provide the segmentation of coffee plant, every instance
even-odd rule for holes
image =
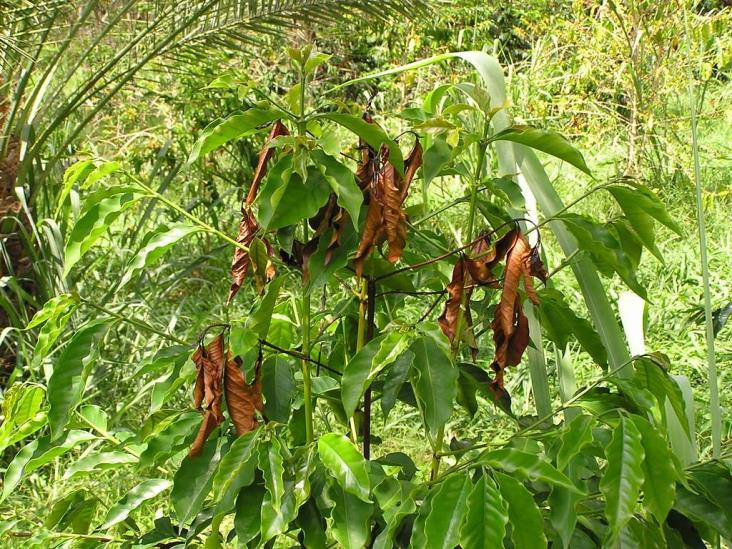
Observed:
[[[34,362],[39,371],[16,376],[4,402],[0,447],[5,448],[36,436],[16,453],[3,478],[3,500],[30,474],[65,454],[77,456],[62,476],[69,479],[127,469],[136,481],[119,501],[107,506],[87,487],[58,495],[28,545],[89,547],[280,546],[371,548],[703,547],[732,537],[732,477],[729,460],[697,461],[687,399],[663,353],[630,356],[599,275],[618,278],[637,295],[649,297],[635,275],[643,247],[660,259],[654,236],[657,223],[681,231],[654,194],[637,181],[622,178],[597,184],[578,200],[565,206],[552,186],[534,151],[560,158],[563,169],[591,173],[580,152],[558,133],[512,123],[499,64],[482,51],[448,54],[352,81],[314,97],[312,82],[329,57],[305,47],[289,52],[295,78],[291,88],[278,95],[226,74],[210,85],[245,101],[248,108],[211,124],[199,135],[188,162],[199,162],[230,141],[267,134],[250,185],[242,189],[241,220],[236,236],[211,225],[116,162],[81,161],[67,170],[57,208],[64,212],[74,191],[86,196],[66,240],[63,269],[67,276],[121,214],[153,201],[178,220],[148,234],[109,295],[121,292],[182,240],[204,235],[232,247],[231,288],[195,341],[187,341],[136,318],[133,311],[94,302],[73,291],[48,300],[25,329],[37,334]],[[352,109],[334,99],[339,88],[448,60],[468,61],[480,79],[440,85],[400,116],[411,128],[395,136],[396,122],[366,103]],[[132,373],[132,379],[149,381],[133,400],[150,399],[149,415],[132,429],[123,417],[131,403],[88,404],[96,361],[120,324],[168,343],[154,350]],[[416,409],[426,459],[416,460],[380,430],[390,415]],[[487,406],[499,410],[507,428],[467,437],[450,421],[461,413],[468,421]],[[571,209],[595,191],[614,196],[620,215],[606,224]],[[520,416],[511,400],[511,378],[527,366],[536,415]],[[593,378],[576,387],[565,350],[571,345],[597,366]],[[562,294],[552,278],[564,268],[572,272],[585,303]],[[560,394],[551,396],[544,351],[554,345]],[[443,202],[432,182],[449,177],[460,194]],[[82,308],[96,311],[95,319],[79,325],[74,314]],[[141,507],[158,510],[144,526],[135,515]],[[562,252],[566,258],[555,266],[546,262]],[[181,404],[180,394],[192,395],[192,405]]]

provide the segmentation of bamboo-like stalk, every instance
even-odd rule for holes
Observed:
[[[716,362],[713,320],[711,302],[711,293],[705,222],[702,198],[702,187],[697,125],[697,109],[695,96],[694,81],[691,66],[688,64],[688,90],[691,121],[692,151],[694,170],[697,221],[699,236],[700,259],[702,274],[706,340],[707,350],[706,356],[710,399],[710,408],[712,436],[712,453],[714,458],[718,458],[721,453],[721,413]]]

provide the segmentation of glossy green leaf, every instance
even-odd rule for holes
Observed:
[[[334,433],[327,433],[318,439],[318,451],[322,462],[329,470],[338,483],[347,493],[352,494],[365,502],[369,502],[370,482],[367,463],[358,450],[346,436]]]
[[[559,486],[553,486],[548,500],[550,522],[559,537],[559,541],[564,549],[569,548],[573,536],[577,529],[577,513],[576,509],[578,502],[582,499],[582,495],[575,492]],[[574,464],[569,464],[568,473],[573,473]]]
[[[75,303],[55,317],[51,317],[40,329],[33,352],[33,365],[38,366],[46,359],[53,346],[62,334],[76,309]]]
[[[421,336],[409,347],[415,356],[412,371],[412,384],[415,394],[420,401],[425,423],[432,436],[436,436],[437,432],[447,421],[452,413],[452,408],[457,392],[457,385],[458,371],[444,350],[429,336]]]
[[[673,463],[673,457],[667,442],[654,427],[642,417],[633,415],[631,420],[641,435],[641,440],[644,453],[644,458],[642,464],[644,477],[643,482],[643,504],[661,524],[665,521],[675,499],[675,488],[678,475]]]
[[[41,385],[15,383],[6,390],[2,405],[2,411],[3,421],[0,425],[0,454],[9,446],[16,443],[41,428],[46,423],[47,413],[41,409],[45,399],[45,390]]]
[[[397,143],[391,140],[385,132],[376,124],[371,124],[364,121],[361,117],[343,113],[326,113],[315,116],[318,119],[328,119],[342,126],[355,134],[366,142],[369,146],[378,151],[383,143],[389,150],[389,160],[394,166],[398,172],[403,173],[404,164],[402,154]]]
[[[155,233],[139,251],[126,267],[124,275],[120,283],[120,287],[124,285],[140,272],[155,264],[163,255],[179,241],[201,230],[199,227],[188,224],[177,224],[170,227],[162,227]]]
[[[64,276],[68,275],[71,269],[106,231],[121,213],[133,206],[141,195],[130,193],[117,193],[99,201],[84,212],[77,221],[68,237],[65,251],[64,264]]]
[[[326,534],[327,523],[318,508],[314,498],[311,498],[300,508],[297,521],[302,531],[303,537],[303,545],[308,549],[326,549],[328,542]]]
[[[265,400],[264,414],[269,420],[285,424],[289,421],[292,403],[297,390],[291,364],[287,360],[277,357],[265,361],[263,368],[262,389]]]
[[[512,477],[499,472],[494,472],[494,477],[498,482],[501,495],[507,505],[509,522],[511,526],[511,538],[516,549],[533,549],[547,547],[547,540],[544,533],[544,527],[542,515],[529,491],[518,481]]]
[[[606,448],[605,453],[608,464],[602,477],[599,487],[606,500],[605,512],[610,528],[609,534],[612,541],[620,531],[631,518],[636,508],[641,487],[643,483],[643,470],[642,466],[644,455],[641,434],[633,422],[621,416],[620,422],[614,431],[610,444]]]
[[[234,115],[222,120],[217,120],[205,128],[195,143],[188,158],[188,164],[195,162],[198,158],[205,155],[232,140],[241,138],[256,132],[261,125],[286,117],[282,111],[269,109],[251,108],[243,113]]]
[[[381,407],[385,420],[387,419],[396,402],[399,395],[404,385],[409,379],[415,355],[410,349],[401,354],[383,376],[384,380],[382,388]]]
[[[341,381],[341,396],[344,408],[348,417],[353,415],[364,392],[382,370],[394,362],[409,345],[409,336],[398,332],[392,332],[384,336],[373,339],[360,350],[348,363],[344,369]]]
[[[537,454],[527,452],[510,447],[506,447],[488,452],[479,458],[478,463],[488,465],[493,468],[504,471],[519,478],[535,481],[541,481],[553,485],[561,486],[570,490],[577,491],[576,487],[573,482]]]
[[[232,323],[229,335],[229,345],[233,356],[237,356],[244,357],[251,351],[258,348],[259,342],[259,338],[257,333],[250,329],[246,328],[241,323]]]
[[[236,513],[234,521],[234,525],[238,542],[242,545],[247,543],[253,539],[259,534],[261,522],[260,515],[266,490],[263,484],[257,484],[247,487],[240,491],[236,503]]]
[[[79,430],[70,430],[52,442],[50,436],[43,436],[29,443],[20,450],[8,466],[4,475],[2,496],[0,501],[4,500],[15,488],[23,477],[31,473],[40,467],[51,462],[56,458],[66,453],[79,444],[96,438],[93,434]]]
[[[45,303],[41,309],[36,312],[31,320],[24,329],[29,330],[46,322],[52,318],[57,318],[62,313],[66,311],[76,303],[76,301],[70,292],[52,298]]]
[[[339,545],[345,549],[364,549],[370,533],[370,518],[373,511],[373,505],[366,502],[341,488],[340,484],[332,483],[329,489],[329,495],[335,505],[331,512],[331,516],[333,520],[332,533]]]
[[[664,408],[664,403],[668,401],[682,427],[689,438],[690,436],[689,422],[687,418],[684,398],[681,390],[674,379],[659,365],[652,360],[645,358],[640,358],[634,362],[635,370],[635,375],[634,380],[639,386],[648,390],[655,396],[662,411]]]
[[[217,502],[216,514],[226,513],[233,509],[236,503],[236,499],[241,489],[253,483],[258,457],[257,446],[261,431],[257,429],[241,436],[234,441],[220,462],[212,483],[213,500]]]
[[[294,517],[295,513],[294,504],[294,498],[292,492],[286,489],[283,451],[280,441],[274,436],[268,445],[260,445],[259,454],[259,467],[263,474],[266,490],[261,508],[261,525],[262,541],[267,541],[287,530],[289,523]]]
[[[433,548],[452,549],[460,542],[460,527],[464,519],[468,497],[473,487],[467,475],[459,473],[449,476],[430,492],[431,505],[430,512],[425,521],[425,535],[428,547]]]
[[[140,455],[139,461],[140,467],[150,467],[162,462],[166,458],[179,451],[193,440],[201,421],[201,415],[197,412],[190,411],[175,417],[172,422],[163,427],[146,439],[146,447]]]
[[[676,499],[674,503],[674,509],[681,513],[692,520],[707,525],[714,531],[720,534],[722,538],[728,539],[732,539],[732,519],[725,512],[725,511],[703,494],[694,492],[688,489],[682,484],[678,484],[676,488]]]
[[[95,170],[94,162],[88,159],[78,161],[68,167],[64,173],[61,189],[58,195],[57,204],[54,217],[58,217],[58,214],[72,189],[78,183],[83,182],[90,173]]]
[[[213,483],[213,478],[216,472],[221,456],[223,446],[214,431],[205,444],[201,453],[195,457],[185,457],[174,477],[171,498],[172,505],[181,524],[185,524],[194,517],[200,511]]]
[[[505,528],[508,521],[508,512],[499,492],[492,479],[483,474],[472,488],[467,501],[467,510],[460,534],[460,546],[464,549],[490,549],[502,547],[505,534]]]
[[[72,464],[65,472],[63,478],[68,479],[84,474],[119,468],[133,463],[137,463],[138,459],[129,453],[120,451],[104,452],[94,453],[86,455]]]
[[[70,418],[73,411],[81,401],[86,387],[86,381],[90,372],[96,348],[110,326],[110,319],[100,319],[92,322],[79,330],[69,342],[56,363],[49,381],[47,396],[49,404],[48,420],[52,437],[59,437]]]
[[[127,519],[130,513],[139,507],[146,501],[152,499],[168,489],[172,484],[169,480],[163,479],[149,479],[140,483],[127,493],[123,498],[110,508],[103,523],[99,528],[101,531],[107,529]]]
[[[285,159],[274,166],[264,181],[257,196],[256,204],[258,208],[258,221],[263,228],[272,230],[296,224],[303,220],[313,217],[327,202],[330,195],[330,186],[328,181],[321,171],[314,166],[307,167],[307,177],[304,181],[302,176],[294,171],[284,178],[282,174],[283,170],[293,170],[294,166]],[[283,163],[287,166],[282,168]]]
[[[564,349],[572,336],[576,338],[583,350],[591,356],[595,362],[604,368],[607,368],[607,352],[600,337],[590,323],[585,319],[576,315],[566,302],[563,295],[557,290],[553,288],[544,288],[538,292],[540,304],[536,309],[539,314],[542,326],[548,338],[557,345],[559,349]]]
[[[267,339],[274,309],[279,293],[280,288],[286,277],[280,275],[267,285],[265,294],[256,310],[248,319],[246,324],[246,328],[252,331],[261,339]]]
[[[390,549],[394,547],[394,540],[402,524],[407,517],[415,513],[417,508],[415,503],[414,498],[411,494],[407,494],[399,503],[384,511],[383,516],[386,524],[385,527],[374,540],[373,549]]]
[[[521,144],[546,153],[556,157],[569,163],[587,174],[592,175],[582,155],[566,138],[555,132],[522,125],[517,125],[502,130],[490,138],[490,142],[504,140]]]
[[[450,162],[452,156],[452,152],[449,146],[443,138],[437,136],[434,140],[431,146],[424,151],[422,171],[424,179],[424,183],[427,187],[434,178],[438,176],[445,165]]]
[[[580,453],[587,444],[591,443],[593,439],[592,430],[595,424],[594,417],[587,415],[576,415],[564,428],[561,435],[561,444],[556,457],[557,467],[560,471],[564,471],[573,457]]]
[[[351,219],[354,229],[358,231],[358,224],[361,206],[363,202],[363,193],[356,182],[355,175],[348,167],[340,162],[335,158],[319,150],[311,151],[311,157],[314,163],[322,169],[327,181],[330,185],[331,189],[338,196],[337,203],[347,211]]]

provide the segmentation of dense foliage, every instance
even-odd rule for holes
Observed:
[[[192,3],[191,12],[160,11],[155,24],[190,30],[175,63],[200,70],[176,91],[204,83],[205,90],[171,99],[172,138],[152,152],[131,144],[113,152],[89,139],[94,154],[68,148],[101,112],[80,113],[70,108],[101,81],[93,77],[66,102],[45,98],[44,75],[29,92],[51,114],[37,132],[4,138],[2,175],[19,190],[3,197],[5,263],[16,269],[3,278],[3,344],[14,353],[3,391],[0,449],[4,450],[1,530],[10,544],[34,547],[75,546],[536,547],[704,547],[732,537],[732,473],[714,366],[714,335],[723,329],[730,308],[705,306],[709,360],[709,423],[697,421],[689,372],[670,359],[675,349],[645,350],[643,300],[652,303],[658,290],[644,271],[651,260],[663,265],[671,234],[689,240],[687,224],[667,210],[649,176],[681,169],[657,154],[673,137],[650,132],[649,118],[663,99],[650,93],[662,78],[635,49],[630,107],[613,121],[628,129],[626,162],[609,176],[592,169],[577,146],[531,114],[538,100],[512,107],[504,77],[508,51],[524,59],[531,44],[518,34],[503,35],[503,52],[467,51],[439,54],[388,70],[334,80],[333,75],[354,60],[320,52],[309,42],[270,53],[278,69],[257,76],[189,56],[188,42],[212,24],[230,47],[233,24]],[[286,13],[322,24],[332,21],[326,3],[260,8],[267,24],[284,23]],[[640,21],[664,40],[661,20],[668,12],[637,4],[611,13],[620,26]],[[340,8],[377,18],[426,8],[419,2],[390,2],[382,14],[368,2],[352,2]],[[4,128],[31,121],[37,113],[20,101],[17,110],[2,110]],[[538,8],[501,12],[506,19],[541,20]],[[331,29],[321,42],[358,53],[362,36],[346,47]],[[114,67],[111,79],[132,79],[146,64]],[[455,6],[455,17],[476,16],[478,9]],[[581,180],[584,188],[565,197],[566,184]],[[168,48],[155,37],[151,59]],[[394,81],[419,83],[409,90],[395,88]],[[247,12],[256,22],[257,2]],[[437,44],[445,36],[426,33]]]

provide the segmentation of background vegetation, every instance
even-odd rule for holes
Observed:
[[[333,57],[318,69],[308,92],[315,100],[346,80],[450,51],[484,50],[502,62],[514,122],[559,131],[582,153],[596,180],[548,155],[541,158],[554,187],[567,205],[598,183],[628,177],[653,189],[681,230],[680,235],[659,224],[656,241],[663,263],[645,251],[636,276],[649,296],[643,312],[629,304],[624,322],[633,354],[660,351],[693,397],[696,452],[701,463],[717,457],[729,466],[731,329],[725,323],[732,310],[732,241],[729,230],[732,118],[732,12],[723,2],[583,1],[487,2],[353,1],[263,2],[183,1],[0,2],[0,327],[0,384],[4,401],[0,466],[6,470],[23,446],[46,432],[42,400],[51,374],[70,339],[89,321],[107,315],[135,319],[115,324],[98,349],[79,413],[69,427],[82,430],[96,423],[99,436],[38,467],[4,495],[0,528],[7,546],[58,543],[102,544],[116,540],[117,533],[89,533],[47,518],[52,507],[62,516],[78,502],[67,498],[66,507],[53,507],[62,497],[86,491],[100,501],[88,511],[94,524],[142,478],[139,468],[121,466],[128,457],[77,473],[72,468],[103,443],[130,441],[131,452],[144,453],[147,435],[159,432],[173,413],[188,409],[194,369],[185,372],[155,355],[173,336],[181,344],[193,344],[207,325],[245,318],[258,298],[253,284],[246,285],[230,308],[222,297],[228,293],[231,245],[205,232],[184,241],[129,281],[130,259],[147,243],[154,228],[179,222],[182,214],[147,198],[122,214],[69,273],[64,264],[64,249],[90,189],[108,186],[123,172],[130,174],[216,230],[234,237],[240,217],[239,204],[252,178],[262,135],[239,139],[193,163],[186,163],[204,127],[269,95],[294,105],[287,92],[298,80],[286,48],[313,44]],[[357,115],[368,105],[393,137],[419,124],[414,115],[424,96],[441,84],[464,82],[472,66],[443,62],[390,77],[366,81],[329,93],[328,100]],[[387,418],[375,409],[378,455],[406,452],[427,479],[432,457],[415,408],[400,403]],[[455,413],[445,427],[446,441],[504,440],[516,430],[516,422],[482,396],[473,418]],[[570,360],[574,388],[587,386],[599,377],[595,362],[573,342],[566,351],[545,340],[546,372],[553,410],[566,400],[558,373]],[[711,370],[705,335],[703,263],[699,246],[692,133],[692,103],[698,122],[698,138],[716,363]],[[553,282],[580,317],[589,318],[579,287],[550,230],[542,233],[545,261]],[[541,415],[526,360],[506,378],[515,413],[525,427]],[[596,192],[579,202],[571,211],[609,222],[622,212],[609,193]],[[148,502],[116,528],[147,532],[168,510],[163,499]],[[79,297],[72,314],[27,327],[46,301],[69,292]],[[451,173],[432,183],[428,204],[434,207],[462,197],[465,191]],[[433,219],[430,231],[452,236],[465,218],[465,204]],[[149,462],[155,478],[172,480],[185,453],[182,446],[170,459]],[[23,387],[31,414],[24,426],[9,421],[14,395]],[[628,289],[618,276],[602,279],[615,310]],[[75,182],[67,167],[90,159],[99,170]],[[432,121],[417,131],[457,141],[457,133]],[[403,300],[404,318],[419,317],[425,308],[422,300]],[[285,309],[275,317],[283,331],[295,329]],[[420,194],[416,191],[406,204],[419,214]],[[334,134],[339,143],[358,140],[341,129]],[[631,326],[642,315],[645,338]],[[316,417],[321,433],[330,424]]]

